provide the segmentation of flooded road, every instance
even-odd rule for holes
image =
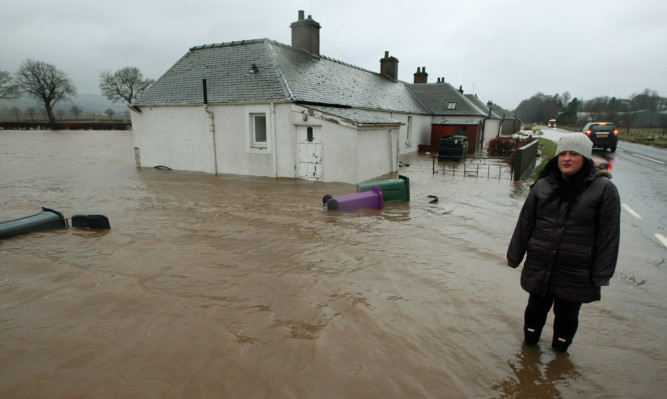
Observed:
[[[108,215],[112,230],[91,231],[72,228],[36,233],[0,240],[0,398],[631,398],[662,397],[667,381],[667,280],[654,254],[642,252],[628,214],[623,214],[621,259],[611,286],[603,290],[603,301],[582,307],[579,332],[567,355],[556,355],[549,346],[553,316],[549,317],[540,348],[522,347],[522,318],[527,296],[519,286],[520,270],[506,267],[505,252],[527,189],[515,181],[432,174],[431,157],[411,155],[400,173],[410,178],[411,203],[387,204],[384,210],[327,211],[322,208],[321,196],[353,193],[355,185],[135,168],[132,132],[0,132],[0,221],[31,214],[46,206],[70,216],[84,212]],[[440,198],[431,204],[429,194]]]

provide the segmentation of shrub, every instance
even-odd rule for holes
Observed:
[[[528,144],[533,140],[529,138],[499,137],[490,141],[488,145],[487,152],[489,156],[508,157],[514,158],[516,149]]]

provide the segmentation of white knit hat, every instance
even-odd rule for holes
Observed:
[[[577,152],[586,158],[591,159],[592,157],[592,142],[585,134],[581,133],[570,133],[560,138],[556,153],[556,155],[563,153],[561,152],[570,151]]]

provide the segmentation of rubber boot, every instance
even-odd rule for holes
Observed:
[[[524,316],[524,341],[526,345],[533,346],[538,344],[548,314],[541,311],[537,308],[529,304],[526,308]]]
[[[530,346],[534,346],[538,344],[542,330],[542,328],[538,328],[534,327],[524,326],[524,341],[526,345]]]
[[[572,342],[578,326],[578,319],[570,320],[556,317],[554,323],[554,333],[552,341],[552,347],[556,352],[565,353],[568,349]]]
[[[565,353],[572,342],[572,338],[560,337],[554,335],[552,342],[552,348],[557,352],[561,353]]]

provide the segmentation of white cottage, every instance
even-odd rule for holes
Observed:
[[[225,174],[297,178],[333,182],[357,183],[398,171],[398,155],[417,151],[419,144],[431,143],[442,135],[462,132],[469,137],[472,151],[480,150],[490,138],[479,133],[484,132],[488,109],[477,107],[461,93],[443,81],[429,85],[425,68],[417,71],[413,85],[398,81],[398,60],[387,52],[381,60],[379,74],[320,55],[319,46],[319,24],[299,11],[298,20],[291,24],[292,42],[290,46],[267,39],[232,42],[193,47],[134,103],[130,105],[137,163],[144,167],[166,166],[173,169]]]
[[[299,21],[292,23],[292,45],[288,46],[268,39],[251,40],[193,47],[134,103],[130,107],[138,163],[146,167],[165,166],[175,169],[227,174],[298,178],[355,183],[398,171],[398,154],[416,151],[418,143],[429,141],[431,114],[402,81],[397,80],[398,60],[387,53],[380,61],[380,73],[372,72],[319,55],[319,24],[299,11]]]

